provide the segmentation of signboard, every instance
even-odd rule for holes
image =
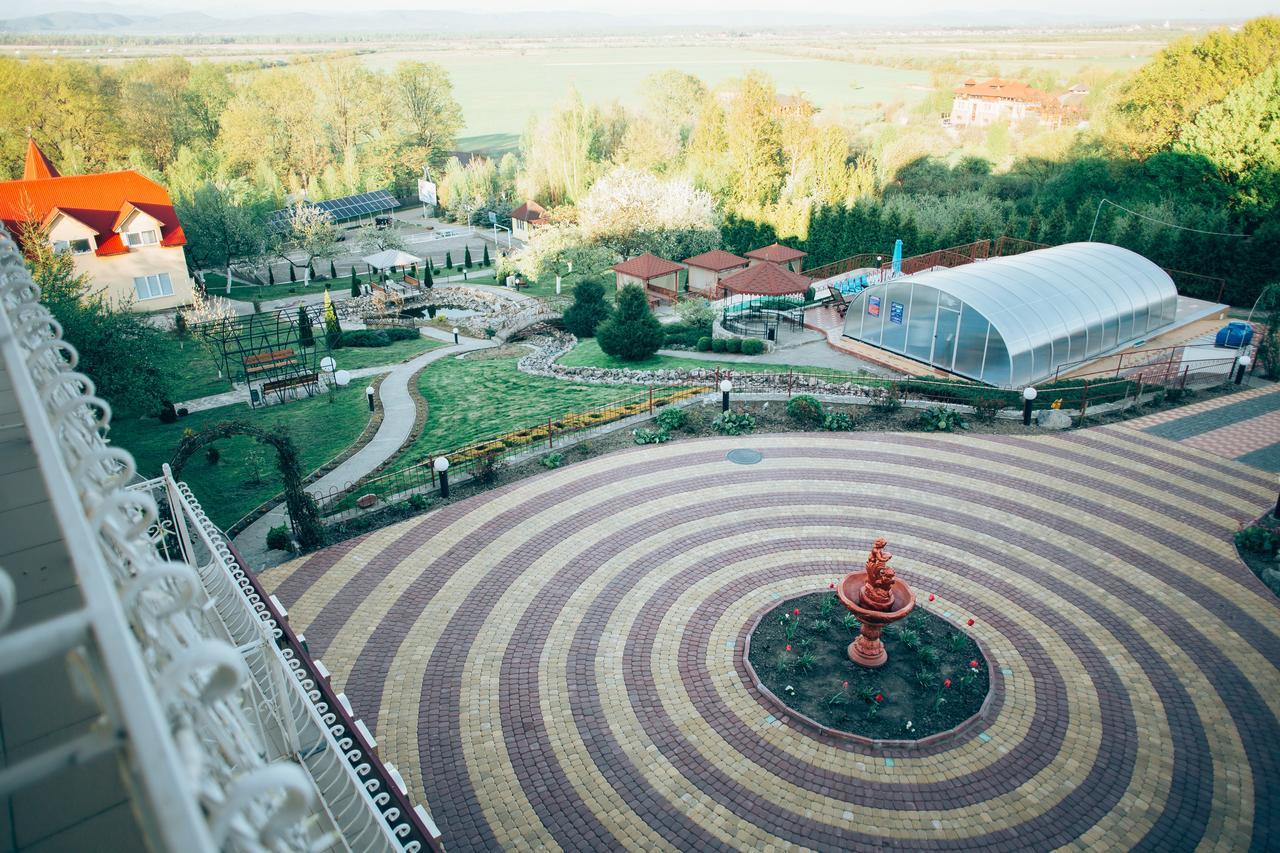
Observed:
[[[890,311],[890,315],[889,319],[891,323],[903,325],[904,308],[903,304],[895,301],[891,301]]]
[[[879,296],[869,296],[867,300],[867,314],[874,317],[880,316],[881,300]]]
[[[418,179],[418,199],[424,204],[433,206],[437,204],[437,195],[435,183],[425,178]]]

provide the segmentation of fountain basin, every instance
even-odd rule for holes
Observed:
[[[903,580],[895,579],[891,588],[889,609],[883,610],[867,607],[862,604],[861,592],[868,579],[867,571],[858,571],[847,574],[837,586],[837,594],[840,601],[860,622],[862,627],[859,636],[848,646],[848,653],[851,660],[858,665],[870,668],[882,667],[887,660],[887,655],[880,637],[884,627],[907,616],[916,606],[915,594]]]

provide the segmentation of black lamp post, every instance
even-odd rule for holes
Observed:
[[[1234,380],[1234,384],[1241,385],[1246,371],[1251,364],[1250,358],[1246,355],[1242,355],[1237,359],[1236,366],[1236,372]]]
[[[721,380],[719,387],[722,393],[722,412],[728,412],[730,405],[730,393],[732,389],[732,383],[729,379]]]
[[[1023,407],[1023,425],[1029,427],[1031,423],[1032,405],[1037,396],[1037,390],[1033,387],[1026,387],[1022,393],[1024,402]]]
[[[366,395],[369,409],[372,413],[375,409],[375,389],[371,386],[366,387]]]
[[[447,458],[442,456],[435,459],[433,463],[434,470],[439,474],[440,480],[440,496],[446,500],[449,496],[449,489],[448,474],[449,462]]]

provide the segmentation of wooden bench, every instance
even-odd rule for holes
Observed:
[[[276,393],[283,397],[283,392],[296,387],[305,387],[318,386],[318,373],[306,373],[267,382],[262,385],[262,393],[264,397],[270,393]]]
[[[248,356],[244,360],[246,373],[253,374],[281,367],[286,367],[296,363],[295,352],[291,349],[282,349]]]
[[[421,281],[413,277],[406,274],[403,278],[404,283],[413,287],[421,289],[422,285]]]

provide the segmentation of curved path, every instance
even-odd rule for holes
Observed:
[[[861,433],[770,435],[678,442],[577,462],[300,559],[262,575],[365,720],[374,722],[381,756],[399,766],[414,795],[427,805],[452,851],[497,849],[867,849],[885,846],[953,850],[1264,848],[1280,834],[1280,605],[1233,554],[1230,534],[1275,501],[1274,478],[1199,450],[1129,429],[1106,427],[1063,434],[1020,437]],[[780,598],[823,588],[863,557],[877,534],[887,535],[899,574],[917,587],[922,605],[966,619],[992,659],[994,701],[984,725],[914,752],[825,741],[771,712],[749,684],[740,659],[745,629]],[[764,453],[759,465],[735,465],[724,454],[745,444]]]

